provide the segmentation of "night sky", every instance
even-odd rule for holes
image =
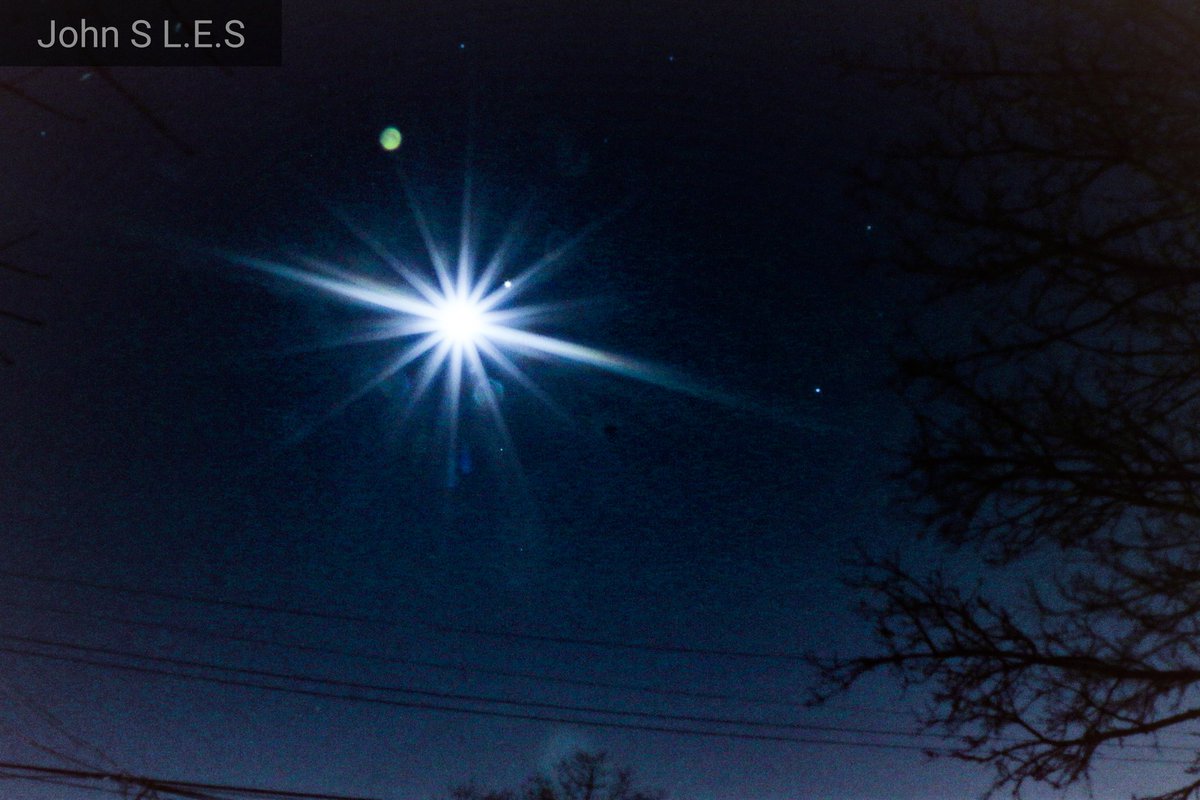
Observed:
[[[866,641],[836,575],[855,541],[904,549],[914,533],[888,514],[890,453],[906,435],[905,414],[887,388],[888,352],[912,290],[861,267],[882,233],[847,198],[846,170],[868,158],[905,116],[881,91],[833,66],[835,49],[889,50],[916,3],[399,3],[286,0],[283,68],[0,68],[0,138],[4,173],[0,260],[47,277],[0,272],[0,307],[45,323],[0,319],[3,399],[0,499],[0,760],[59,765],[79,763],[156,776],[400,799],[432,797],[463,781],[508,786],[579,748],[608,751],[647,784],[693,800],[974,797],[987,775],[913,751],[938,741],[862,731],[911,731],[905,705],[883,679],[824,711],[800,708],[811,676],[797,654]],[[465,181],[471,181],[472,243],[483,260],[519,221],[501,280],[574,241],[523,302],[555,306],[531,330],[670,368],[687,392],[555,358],[513,357],[545,399],[500,373],[506,450],[485,412],[467,395],[457,444],[448,450],[439,384],[405,413],[420,363],[361,393],[401,343],[339,344],[381,315],[246,264],[251,258],[299,267],[316,258],[358,275],[397,283],[353,227],[419,272],[433,273],[411,206],[427,215],[435,242],[456,254]],[[686,735],[363,703],[115,669],[113,663],[229,678],[185,661],[421,691],[414,695],[295,683],[308,689],[502,713],[795,738],[787,742]],[[557,709],[554,705],[853,729],[767,728]],[[10,782],[2,796],[59,800],[91,793]],[[404,133],[400,148],[385,153],[378,136],[389,125]],[[266,607],[312,610],[317,616],[271,613]]]

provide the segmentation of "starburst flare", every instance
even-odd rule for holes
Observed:
[[[354,235],[392,270],[396,279],[387,282],[349,271],[329,261],[305,257],[297,264],[227,253],[233,261],[377,314],[374,324],[347,340],[348,344],[396,340],[400,348],[370,379],[336,407],[334,414],[404,370],[416,370],[406,404],[409,411],[427,395],[436,382],[441,384],[442,425],[449,438],[448,471],[451,483],[455,483],[456,458],[464,395],[485,409],[505,443],[509,439],[500,407],[499,377],[505,377],[550,402],[516,362],[527,355],[572,362],[696,396],[727,402],[727,398],[660,366],[538,332],[533,328],[561,306],[520,304],[521,298],[544,278],[589,231],[585,231],[518,271],[509,256],[517,244],[515,227],[486,262],[477,263],[471,241],[469,204],[465,202],[458,252],[453,265],[435,241],[422,214],[414,207],[414,216],[425,243],[432,275],[397,257],[347,219],[342,220]]]

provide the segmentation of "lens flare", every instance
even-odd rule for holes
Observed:
[[[469,298],[456,297],[449,300],[441,307],[435,320],[437,324],[437,331],[444,340],[456,345],[465,345],[478,346],[481,337],[485,335],[487,314]]]
[[[355,237],[392,271],[392,279],[384,281],[347,270],[330,261],[303,257],[298,264],[226,253],[228,259],[365,310],[372,317],[364,329],[342,340],[344,344],[396,341],[397,349],[380,370],[322,419],[332,416],[402,372],[407,376],[407,410],[411,410],[440,382],[442,415],[439,425],[448,436],[447,473],[452,486],[462,454],[458,441],[464,410],[484,409],[504,443],[510,443],[500,407],[504,381],[509,381],[550,402],[517,363],[525,355],[571,362],[717,402],[737,402],[723,393],[704,388],[668,368],[539,333],[535,327],[564,308],[553,304],[521,305],[522,298],[546,278],[595,226],[591,226],[522,268],[512,255],[522,248],[517,226],[513,226],[487,260],[478,258],[473,244],[469,190],[464,201],[458,251],[453,261],[433,235],[416,202],[412,203],[413,215],[424,242],[429,267],[423,268],[394,254],[348,218],[339,217]]]

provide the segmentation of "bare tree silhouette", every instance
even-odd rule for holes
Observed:
[[[126,105],[164,140],[184,155],[192,155],[195,151],[176,131],[166,124],[148,103],[134,92],[107,67],[92,64],[87,71],[97,77]],[[50,103],[29,85],[34,81],[63,72],[63,68],[33,68],[5,80],[0,80],[0,98],[6,96],[32,106],[52,115],[61,121],[79,124],[86,123],[87,119],[58,103]],[[105,6],[93,0],[79,4],[80,16],[105,17]],[[185,18],[172,0],[160,0],[157,4],[167,18],[181,19]],[[78,84],[77,74],[68,69],[68,83]],[[215,60],[212,63],[228,76],[228,69]],[[65,18],[70,16],[67,12],[70,6],[66,5],[59,8]]]
[[[0,81],[0,93],[13,97],[65,121],[79,123],[84,122],[84,118],[77,116],[55,106],[41,99],[34,93],[24,88],[25,83],[30,79],[44,72],[42,68],[27,71],[6,81]]]
[[[5,240],[0,240],[0,272],[8,273],[16,279],[21,279],[43,281],[48,280],[48,276],[44,273],[33,270],[7,259],[4,254],[8,250],[36,236],[36,232],[30,232],[23,235]],[[26,326],[39,327],[45,325],[43,320],[0,306],[0,319]],[[14,364],[14,359],[6,352],[0,349],[0,363],[7,365]]]
[[[80,84],[77,71],[60,68],[30,68],[0,80],[0,112],[6,102],[23,103],[49,115],[61,122],[76,125],[86,124],[88,120],[70,109],[66,99],[50,103],[36,87],[41,80],[44,91],[46,81],[58,81],[68,88],[57,93],[69,99],[72,89]],[[87,71],[89,76],[95,76],[100,81],[166,142],[185,156],[194,155],[194,148],[165,123],[147,102],[115,75],[112,69],[93,65]],[[15,277],[44,281],[50,276],[6,257],[6,251],[17,247],[35,236],[36,232],[0,240],[0,272],[8,273]],[[40,327],[45,324],[43,320],[0,305],[0,320],[27,326]],[[179,18],[179,12],[170,0],[160,0],[164,12]],[[15,361],[9,352],[0,349],[0,364],[11,365]],[[228,74],[228,69],[222,68],[223,73]]]
[[[649,792],[635,789],[631,771],[613,767],[606,753],[578,752],[558,762],[551,774],[538,774],[531,777],[520,791],[508,790],[484,790],[472,785],[458,787],[450,795],[451,800],[665,800],[666,794],[659,791]]]
[[[151,106],[130,89],[108,67],[94,66],[89,68],[89,72],[95,75],[108,87],[165,141],[184,155],[194,155],[194,149],[155,113]],[[31,80],[44,73],[45,69],[34,69],[5,81],[0,81],[0,98],[6,95],[16,101],[23,102],[54,116],[61,121],[78,124],[86,123],[87,119],[69,110],[47,101],[39,96],[37,91],[29,87]],[[78,83],[78,78],[71,78],[72,83]]]
[[[908,99],[912,122],[903,142],[861,175],[863,193],[887,238],[884,257],[929,292],[899,363],[899,384],[911,406],[916,430],[904,455],[902,507],[933,537],[977,552],[989,567],[981,581],[913,568],[898,557],[862,555],[851,583],[864,592],[862,610],[874,626],[876,651],[861,657],[816,657],[821,673],[816,702],[845,690],[869,672],[890,668],[908,686],[931,690],[925,725],[958,736],[955,756],[995,767],[994,787],[1020,792],[1031,780],[1060,788],[1087,780],[1107,744],[1154,741],[1160,733],[1190,731],[1200,712],[1200,267],[1200,9],[1173,0],[1064,0],[971,7],[920,25],[903,64],[867,65]],[[1150,796],[1164,800],[1200,798],[1199,759],[1185,768],[1178,787]],[[1034,555],[1042,578],[1028,579]]]

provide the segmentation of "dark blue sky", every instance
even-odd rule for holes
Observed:
[[[851,699],[858,708],[816,712],[796,708],[808,676],[797,660],[667,653],[479,635],[481,631],[781,654],[862,641],[835,576],[854,539],[904,547],[911,533],[887,517],[886,450],[904,437],[904,416],[884,387],[887,348],[910,292],[856,266],[878,232],[846,201],[843,174],[904,117],[826,63],[834,47],[888,48],[915,8],[805,3],[564,5],[319,3],[287,1],[283,68],[111,70],[169,137],[101,77],[84,69],[0,70],[0,75],[59,114],[12,93],[0,95],[6,191],[0,241],[35,234],[1,255],[50,279],[3,275],[4,307],[46,320],[45,328],[0,327],[0,344],[17,362],[3,372],[3,569],[135,588],[373,618],[388,625],[289,617],[7,576],[0,579],[5,635],[349,681],[562,705],[901,731],[910,724],[883,681]],[[104,760],[62,733],[99,745],[123,771],[399,798],[422,798],[471,778],[506,785],[578,747],[606,749],[652,784],[694,800],[951,797],[983,787],[982,775],[902,750],[691,737],[358,704],[153,676],[7,653],[0,682],[0,759],[49,763],[39,743],[98,764]],[[402,185],[407,181],[444,242],[455,241],[464,174],[471,175],[483,249],[524,213],[526,221],[513,264],[517,269],[602,218],[532,299],[574,303],[542,331],[673,367],[736,402],[711,402],[569,364],[522,360],[526,372],[560,407],[558,416],[517,385],[506,385],[504,407],[521,473],[489,462],[484,421],[467,420],[472,469],[447,488],[432,402],[398,423],[406,383],[397,379],[317,424],[379,367],[393,345],[323,348],[362,321],[363,314],[220,257],[222,252],[287,261],[313,255],[383,274],[331,209],[342,212],[408,262],[428,266]],[[739,697],[720,701],[502,676],[496,670]],[[767,729],[769,735],[911,745],[937,741],[810,729]],[[399,663],[268,647],[237,639],[280,639],[407,660]],[[384,154],[376,138],[387,124],[405,132],[401,150]],[[491,672],[439,669],[410,662],[456,663]]]

